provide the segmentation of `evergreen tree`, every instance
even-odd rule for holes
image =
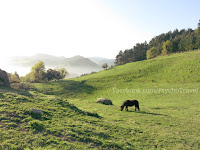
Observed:
[[[146,58],[146,52],[148,49],[148,45],[146,41],[143,43],[138,43],[134,46],[133,50],[133,54],[134,58],[131,60],[134,61],[139,61],[147,59]]]
[[[200,49],[200,19],[199,21],[196,35],[196,48],[199,49]]]
[[[121,65],[123,65],[123,61],[122,63],[123,59],[123,54],[122,49],[117,56],[115,58],[115,64],[116,66]]]
[[[191,50],[200,49],[200,19],[196,30],[190,29],[192,28],[187,29],[183,29],[179,31],[178,29],[173,30],[175,31],[170,31],[166,33],[163,33],[157,36],[156,36],[149,41],[149,43],[145,42],[146,43],[138,43],[131,49],[126,49],[123,53],[122,49],[116,57],[115,61],[115,65],[122,65],[131,62],[143,60],[153,58],[161,54],[166,55],[166,54],[178,52]]]

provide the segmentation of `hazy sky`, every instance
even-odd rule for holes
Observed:
[[[38,53],[45,53],[60,56],[70,57],[76,55],[81,55],[87,57],[94,56],[98,56],[110,58],[114,58],[118,54],[119,50],[124,50],[132,47],[139,42],[149,41],[153,37],[159,34],[167,32],[176,28],[180,29],[185,28],[190,28],[195,29],[200,18],[200,1],[196,0],[123,0],[0,0],[0,59],[2,60],[8,56],[31,55]]]

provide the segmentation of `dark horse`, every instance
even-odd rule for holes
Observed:
[[[139,107],[139,102],[136,100],[126,100],[126,102],[125,100],[121,106],[121,112],[124,108],[125,106],[127,111],[128,111],[128,106],[132,107],[133,106],[135,105],[135,112],[137,107],[138,110],[140,110]]]

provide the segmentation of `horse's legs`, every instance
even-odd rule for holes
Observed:
[[[136,110],[137,107],[138,111],[140,111],[139,106],[139,104],[136,105],[138,106],[134,109]]]
[[[128,111],[128,106],[126,106],[126,111]]]

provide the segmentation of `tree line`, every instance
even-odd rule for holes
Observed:
[[[200,21],[199,19],[198,27],[194,30],[190,28],[181,30],[175,29],[174,31],[170,31],[166,33],[161,34],[153,38],[147,44],[146,40],[144,43],[137,43],[134,47],[130,49],[126,49],[125,51],[119,51],[119,52],[115,59],[115,64],[116,66],[125,64],[131,62],[139,61],[154,58],[161,55],[167,55],[173,53],[186,51],[200,49]]]
[[[16,71],[14,74],[9,73],[8,75],[9,79],[9,82],[12,83],[29,82],[33,83],[48,82],[53,80],[57,80],[64,79],[68,74],[67,70],[65,68],[59,69],[50,69],[46,70],[45,66],[43,61],[40,61],[33,66],[32,67],[30,73],[29,73],[23,77],[19,77],[19,76]]]
[[[39,61],[39,62],[35,64],[32,68],[30,73],[29,73],[24,77],[24,81],[27,82],[37,83],[42,82],[48,82],[48,81],[64,79],[65,77],[68,73],[66,69],[65,68],[59,69],[48,69],[46,72],[45,66],[43,61]]]

